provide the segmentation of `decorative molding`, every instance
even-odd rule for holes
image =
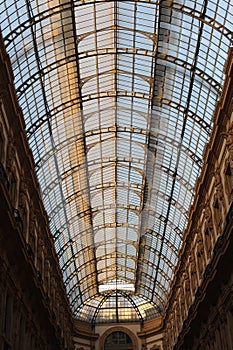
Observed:
[[[104,350],[104,344],[107,337],[112,333],[118,331],[126,333],[131,339],[133,344],[133,349],[135,350],[139,350],[138,340],[134,333],[126,327],[118,326],[114,326],[105,331],[101,337],[100,338],[100,345],[99,350]]]

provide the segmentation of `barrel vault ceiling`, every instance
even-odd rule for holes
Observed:
[[[10,1],[0,1],[1,30],[12,63],[18,99],[24,114],[28,139],[34,156],[36,170],[69,300],[74,317],[93,323],[136,321],[142,321],[162,314],[167,300],[187,222],[189,209],[195,194],[195,182],[201,171],[203,152],[211,131],[213,111],[220,95],[224,77],[223,72],[228,50],[232,43],[233,4],[231,0],[159,1],[30,0]]]

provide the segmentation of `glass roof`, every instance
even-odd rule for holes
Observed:
[[[11,58],[17,95],[25,117],[27,135],[34,157],[38,177],[71,307],[76,318],[94,323],[149,319],[162,313],[167,299],[178,258],[190,206],[193,200],[196,180],[200,173],[204,148],[210,134],[215,103],[219,98],[223,82],[223,69],[232,40],[233,4],[231,0],[161,1],[28,0],[10,1],[0,1],[1,28],[7,50]]]

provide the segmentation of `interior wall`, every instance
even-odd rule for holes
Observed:
[[[162,317],[157,317],[157,318],[150,320],[145,321],[142,328],[140,333],[138,333],[138,335],[142,340],[142,349],[145,350],[163,350],[163,337],[164,337],[162,325],[162,321],[163,321]]]
[[[196,195],[189,213],[189,222],[184,235],[184,242],[168,302],[164,320],[164,339],[163,343],[164,349],[169,350],[177,349],[181,350],[208,350],[233,349],[233,341],[229,334],[233,335],[232,312],[233,308],[232,283],[233,219],[233,99],[233,47],[229,53],[225,69],[225,81],[221,97],[216,106],[213,122],[213,130],[210,136],[210,140],[205,149],[203,169],[196,186]]]
[[[130,336],[133,342],[134,350],[163,350],[162,342],[163,336],[161,325],[162,320],[161,316],[154,319],[147,321],[143,323],[126,323],[106,324],[102,324],[96,325],[92,327],[90,324],[84,323],[80,321],[75,321],[75,334],[74,336],[75,350],[104,350],[104,344],[105,340],[109,334],[116,331],[120,331],[124,332]]]
[[[26,139],[24,119],[16,98],[10,61],[0,35],[0,75],[1,79],[0,88],[0,350],[11,350],[15,349],[28,350],[73,350],[72,335],[73,321],[54,247],[53,239],[49,230],[48,218],[43,207],[39,186],[35,175],[32,155]]]

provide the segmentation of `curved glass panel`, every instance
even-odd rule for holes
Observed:
[[[149,319],[162,313],[165,306],[187,223],[189,209],[193,199],[196,180],[200,173],[204,148],[209,138],[215,105],[220,95],[223,82],[223,70],[229,48],[232,43],[233,4],[230,0],[208,1],[113,1],[19,0],[15,1],[0,1],[1,28],[7,50],[11,58],[17,95],[25,117],[27,135],[34,157],[38,177],[70,303],[75,317],[94,323]]]

